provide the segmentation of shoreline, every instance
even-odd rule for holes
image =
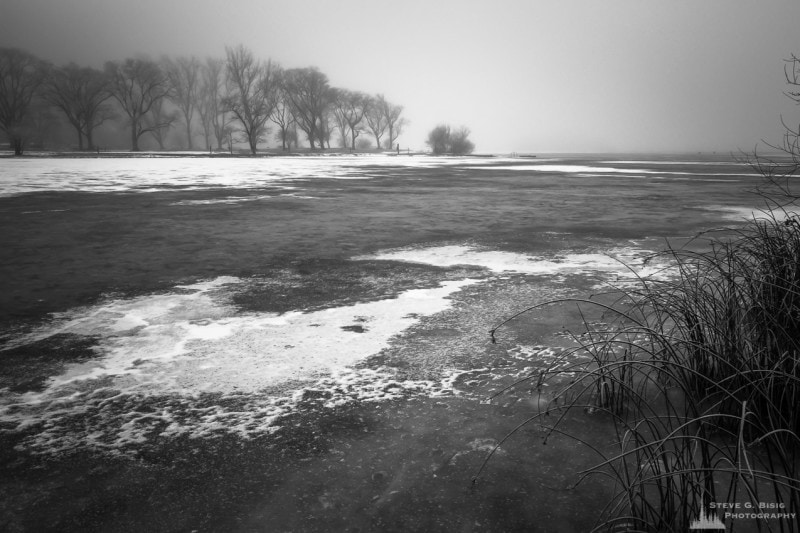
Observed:
[[[239,150],[232,153],[225,151],[215,151],[210,153],[203,151],[141,151],[135,152],[120,150],[82,151],[34,151],[26,152],[20,156],[15,156],[11,151],[0,151],[0,159],[37,159],[50,158],[54,159],[85,158],[208,158],[240,158],[307,157],[337,157],[350,156],[354,157],[383,156],[389,157],[416,156],[443,157],[503,157],[496,155],[448,156],[444,155],[434,155],[428,152],[417,151],[405,152],[381,152],[359,151],[354,152],[331,149],[331,150],[301,151],[283,152],[279,150],[273,151],[260,151],[255,154]]]

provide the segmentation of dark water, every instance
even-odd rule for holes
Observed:
[[[0,427],[2,471],[0,527],[11,531],[588,531],[613,492],[601,479],[590,478],[573,489],[578,473],[599,461],[595,453],[566,437],[543,442],[540,426],[529,424],[503,443],[476,484],[470,482],[488,453],[512,429],[547,406],[548,399],[524,384],[487,403],[486,397],[547,365],[569,342],[564,333],[582,326],[578,310],[559,304],[510,324],[493,345],[487,330],[532,302],[602,292],[629,272],[617,259],[641,269],[641,256],[668,245],[684,246],[697,232],[739,223],[763,202],[749,191],[761,181],[749,168],[727,157],[626,156],[517,159],[441,159],[417,157],[243,159],[29,159],[0,161],[0,328]],[[567,427],[603,446],[613,439],[605,419],[580,413],[567,420]]]

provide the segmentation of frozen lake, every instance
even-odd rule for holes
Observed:
[[[668,265],[644,260],[654,251],[687,243],[697,232],[739,222],[762,206],[748,191],[760,181],[747,166],[728,158],[647,156],[507,158],[359,157],[233,158],[46,158],[0,159],[1,266],[0,315],[0,432],[6,445],[3,490],[15,503],[0,519],[29,528],[110,527],[163,530],[252,529],[268,520],[278,530],[324,531],[335,519],[370,530],[403,518],[408,530],[455,529],[493,530],[542,523],[535,510],[560,503],[547,522],[564,531],[584,529],[591,517],[575,517],[568,499],[543,493],[534,480],[564,481],[573,472],[553,471],[554,459],[525,455],[525,437],[499,456],[494,476],[515,469],[513,486],[491,484],[468,499],[463,486],[492,445],[537,406],[519,394],[488,405],[483,399],[521,377],[548,366],[569,343],[563,330],[581,326],[575,311],[558,307],[512,325],[495,346],[489,340],[488,329],[518,310],[547,299],[609,292],[642,276],[663,276]],[[192,501],[172,496],[177,484],[211,495]],[[85,498],[65,498],[50,487],[73,482]],[[602,487],[588,485],[585,496],[602,508]],[[591,460],[566,442],[560,451],[578,462]],[[158,511],[143,511],[146,498],[135,491],[155,493]],[[257,475],[242,471],[260,456]],[[505,516],[524,502],[534,510]],[[48,476],[33,473],[44,462],[51,466]],[[449,509],[424,519],[431,506]],[[220,496],[225,490],[237,494],[233,504]]]

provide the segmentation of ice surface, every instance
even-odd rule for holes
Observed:
[[[148,192],[173,189],[177,187],[191,190],[215,188],[258,188],[268,186],[280,186],[279,181],[308,178],[358,179],[364,178],[363,158],[174,158],[78,158],[74,159],[25,159],[5,161],[0,170],[0,195],[7,196],[30,192],[47,191],[121,192],[125,191]]]
[[[181,292],[109,301],[99,305],[58,315],[54,323],[15,340],[14,346],[58,334],[91,335],[101,337],[96,349],[101,356],[92,362],[69,366],[64,374],[54,377],[46,394],[74,382],[111,377],[118,388],[152,393],[253,392],[295,381],[304,381],[342,369],[382,350],[391,338],[415,323],[417,319],[448,309],[450,294],[478,281],[473,279],[444,282],[439,288],[406,290],[395,298],[331,308],[306,313],[299,311],[282,314],[259,313],[241,314],[227,303],[225,294],[245,282],[236,278],[225,277],[203,283],[181,286]]]
[[[485,249],[464,245],[447,245],[443,246],[419,248],[415,247],[381,252],[360,258],[367,259],[405,261],[443,267],[451,267],[459,265],[467,265],[483,267],[495,273],[515,273],[535,275],[577,274],[593,272],[602,272],[622,274],[630,274],[632,269],[637,268],[639,275],[647,275],[652,268],[644,268],[641,259],[651,252],[634,248],[618,248],[610,250],[607,254],[597,253],[577,253],[557,254],[550,256],[534,256],[510,252]]]
[[[439,266],[471,265],[486,268],[486,274],[455,281],[445,281],[432,288],[406,290],[393,298],[305,312],[298,310],[282,314],[243,312],[231,304],[233,294],[248,290],[248,280],[227,276],[178,287],[167,293],[104,301],[99,304],[54,315],[52,322],[6,344],[6,349],[60,334],[96,337],[97,359],[70,365],[59,375],[52,378],[43,391],[15,394],[7,391],[0,400],[0,421],[18,428],[36,425],[38,430],[23,444],[32,450],[50,453],[84,445],[118,454],[160,438],[186,434],[197,438],[232,432],[247,438],[274,430],[282,417],[300,408],[309,392],[328,408],[352,401],[382,401],[410,393],[457,394],[455,383],[468,369],[451,368],[432,380],[398,379],[396,368],[360,368],[356,364],[380,352],[422,319],[450,309],[452,295],[468,286],[484,283],[498,274],[550,275],[587,274],[604,279],[621,276],[628,268],[621,262],[639,262],[640,271],[642,251],[635,247],[614,249],[611,256],[597,253],[562,254],[542,257],[461,245],[383,251],[356,259],[413,261]]]
[[[466,164],[487,165],[504,160],[496,158],[393,157],[377,155],[373,156],[237,158],[182,157],[66,158],[46,158],[6,159],[0,167],[0,196],[11,196],[26,193],[46,191],[121,192],[150,192],[173,189],[179,187],[185,190],[197,190],[219,188],[244,188],[281,187],[283,181],[310,179],[364,179],[372,176],[376,165],[387,167],[428,168]]]
[[[154,436],[190,435],[202,437],[225,431],[248,436],[270,431],[275,421],[302,403],[306,391],[320,391],[321,404],[332,406],[351,401],[386,400],[416,389],[431,395],[454,390],[455,377],[465,370],[453,369],[429,381],[401,379],[389,368],[361,368],[358,363],[381,351],[425,317],[448,310],[455,292],[494,276],[529,275],[558,277],[566,274],[589,275],[598,280],[634,278],[626,263],[641,275],[656,274],[659,267],[643,261],[648,252],[633,245],[604,253],[568,253],[534,256],[465,245],[440,246],[381,251],[361,259],[411,261],[444,267],[471,265],[487,269],[472,279],[446,282],[435,288],[402,292],[396,298],[308,312],[299,309],[286,314],[244,313],[232,305],[231,293],[247,290],[247,280],[228,277],[177,287],[171,292],[125,299],[109,299],[97,305],[57,314],[51,323],[7,344],[7,348],[61,334],[98,337],[96,360],[70,365],[48,383],[45,391],[16,394],[5,391],[0,401],[0,420],[19,427],[37,424],[36,433],[23,445],[50,452],[82,445],[112,449],[146,442]],[[264,188],[280,196],[304,197],[302,179],[365,179],[374,175],[374,167],[433,168],[466,165],[481,169],[497,168],[579,173],[595,170],[605,176],[618,170],[631,176],[644,170],[561,164],[561,160],[537,159],[535,164],[492,158],[376,157],[225,158],[9,159],[0,166],[0,197],[38,191],[141,192],[175,189]],[[234,203],[275,198],[260,191],[252,195],[224,191],[218,199],[182,201],[181,206],[217,202]],[[648,175],[665,173],[648,168]]]
[[[205,282],[180,286],[171,293],[112,300],[60,314],[51,323],[9,343],[5,349],[60,334],[99,336],[96,360],[68,365],[63,373],[52,378],[43,391],[17,394],[6,391],[0,398],[0,422],[19,429],[36,424],[39,428],[24,444],[33,451],[52,453],[82,445],[118,453],[129,445],[142,445],[157,436],[168,437],[185,434],[195,437],[211,436],[220,432],[237,433],[246,438],[274,430],[274,423],[302,403],[307,391],[318,391],[327,407],[353,401],[385,400],[413,391],[435,392],[449,385],[447,372],[439,381],[398,380],[391,369],[353,368],[356,363],[381,351],[396,336],[423,318],[450,308],[449,296],[479,279],[446,281],[434,288],[406,290],[394,298],[306,312],[300,310],[284,314],[240,312],[228,303],[233,292],[246,289],[246,280],[224,277]]]
[[[369,156],[244,158],[168,157],[33,158],[5,160],[0,168],[0,196],[11,196],[26,193],[47,191],[122,192],[151,192],[176,189],[195,190],[222,188],[254,189],[267,187],[290,190],[296,188],[284,182],[307,179],[366,179],[375,175],[375,167],[392,168],[444,168],[458,166],[473,169],[493,169],[591,175],[625,174],[631,175],[694,176],[753,176],[753,173],[732,173],[672,171],[653,167],[680,162],[636,161],[617,161],[639,165],[645,168],[625,168],[566,163],[557,158],[536,159],[536,163],[520,163],[519,159],[507,158],[400,156],[373,155]],[[229,196],[224,202],[246,201],[244,197]],[[692,166],[704,163],[686,162]]]
[[[797,217],[798,213],[791,211],[775,210],[771,211],[756,209],[749,207],[712,205],[707,208],[723,212],[726,219],[740,221],[751,221],[761,219],[769,219],[773,218],[778,221],[784,220],[789,217]]]
[[[720,173],[716,172],[674,171],[657,170],[640,168],[625,168],[579,165],[580,164],[521,164],[519,165],[498,165],[491,167],[495,169],[559,173],[578,174],[590,176],[602,176],[612,174],[653,175],[688,176],[754,176],[754,173],[730,173],[726,172]]]

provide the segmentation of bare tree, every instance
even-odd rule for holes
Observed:
[[[449,141],[449,151],[455,155],[464,155],[472,153],[475,147],[473,142],[469,140],[470,130],[465,127],[458,128],[458,130],[451,134]]]
[[[370,96],[361,92],[351,92],[346,101],[346,117],[350,131],[351,137],[351,149],[356,150],[356,140],[359,135],[364,132],[366,127],[364,119],[369,110],[372,103]]]
[[[211,136],[215,138],[217,145],[217,150],[221,150],[223,142],[229,135],[230,122],[228,114],[223,105],[223,99],[227,93],[224,72],[225,64],[223,60],[216,58],[208,58],[201,68],[201,85],[198,111],[200,115],[206,139],[207,148],[211,150]]]
[[[218,75],[213,81],[207,80],[207,63],[202,65],[200,78],[201,80],[198,92],[198,104],[197,108],[203,133],[206,150],[211,151],[212,147],[213,129],[213,117],[216,111],[215,100],[214,96],[218,93],[219,79]],[[207,61],[213,61],[210,57]]]
[[[381,139],[384,134],[388,134],[385,148],[392,149],[401,133],[407,121],[402,116],[403,106],[393,104],[387,101],[383,94],[378,94],[373,100],[372,106],[366,117],[366,120],[370,130],[375,138],[377,146],[381,147]]]
[[[143,123],[148,131],[156,141],[160,150],[164,150],[167,132],[178,119],[178,112],[165,109],[164,105],[167,100],[161,99],[154,103],[150,111],[143,118]]]
[[[171,97],[183,116],[183,121],[186,128],[187,144],[188,151],[193,149],[192,130],[192,121],[195,110],[198,106],[198,95],[200,71],[200,62],[194,57],[180,57],[174,60],[167,58],[163,59],[164,68],[171,84]]]
[[[32,129],[30,113],[32,103],[46,75],[46,64],[32,54],[16,48],[0,48],[0,128],[6,135],[16,155],[22,155],[26,141],[30,137]]]
[[[797,104],[800,104],[800,58],[792,54],[789,59],[785,60],[786,64],[784,69],[787,84],[789,85],[789,89],[785,93],[789,98]],[[781,117],[782,123],[784,127],[784,136],[783,143],[779,150],[792,156],[793,161],[796,166],[800,166],[800,126],[794,126],[789,124]]]
[[[252,154],[256,153],[258,143],[267,131],[266,123],[272,114],[277,102],[278,90],[276,73],[278,68],[269,61],[265,64],[256,60],[248,49],[241,45],[236,48],[226,48],[227,60],[226,67],[227,77],[230,83],[231,93],[224,99],[225,107],[229,110],[241,125]]]
[[[327,76],[314,67],[286,70],[284,78],[284,84],[291,106],[292,112],[300,129],[306,133],[311,149],[315,150],[315,141],[319,141],[320,147],[324,148],[326,136],[329,144],[330,132],[328,112],[331,94]]]
[[[153,106],[170,95],[170,85],[167,76],[157,64],[147,59],[133,59],[129,58],[122,62],[106,62],[105,70],[109,78],[110,88],[112,94],[128,117],[131,130],[131,151],[140,151],[138,142],[141,136],[164,125],[157,123],[145,124],[144,117],[152,110]]]
[[[758,188],[763,195],[774,198],[781,197],[791,202],[797,202],[800,198],[795,182],[800,171],[800,126],[795,122],[788,122],[785,117],[781,116],[781,122],[784,129],[781,143],[764,143],[770,151],[777,155],[754,152],[750,154],[743,154],[742,160],[750,165],[755,169],[766,179],[766,183]],[[784,94],[797,104],[800,104],[800,58],[793,54],[785,61],[784,69],[786,81],[789,87]]]
[[[363,126],[364,117],[369,109],[369,97],[363,93],[352,91],[339,89],[333,91],[332,104],[332,109],[336,122],[339,127],[343,138],[349,137],[349,142],[351,150],[355,150],[357,137],[364,131]]]
[[[339,145],[342,149],[347,147],[349,134],[348,125],[344,112],[342,103],[343,99],[342,90],[336,89],[332,89],[332,111],[334,120],[334,124],[339,133]]]
[[[297,148],[299,138],[296,123],[292,121],[286,128],[279,128],[275,135],[275,140],[280,141],[283,151],[291,151],[293,146]]]
[[[284,72],[281,70],[277,78],[278,91],[276,105],[270,118],[278,127],[278,131],[276,137],[281,143],[282,150],[286,152],[287,146],[290,150],[292,142],[297,143],[296,121],[292,112],[292,108],[285,84]]]
[[[370,98],[368,109],[364,118],[370,131],[375,139],[376,147],[380,148],[382,146],[381,139],[385,133],[388,125],[385,112],[385,98],[380,94],[375,97]],[[391,141],[390,144],[389,148],[391,148]]]
[[[332,148],[330,143],[334,128],[332,123],[334,119],[330,107],[325,109],[318,123],[317,130],[319,137],[319,145],[321,149]]]
[[[84,150],[84,137],[87,142],[86,147],[90,150],[94,149],[93,134],[94,129],[115,115],[106,101],[112,96],[109,90],[108,79],[102,71],[87,67],[80,67],[72,62],[64,67],[53,69],[44,84],[43,97],[57,108],[61,110],[77,133],[79,150]]]
[[[800,58],[792,54],[789,59],[784,60],[786,64],[784,67],[785,76],[787,83],[791,88],[784,93],[796,103],[800,104]]]
[[[407,123],[406,119],[401,116],[403,111],[403,106],[392,104],[383,99],[382,106],[383,111],[387,124],[387,130],[388,136],[387,140],[388,148],[392,149],[402,132],[404,127]]]
[[[46,149],[56,136],[56,125],[60,124],[59,118],[53,106],[43,98],[35,97],[31,104],[26,128],[27,132],[26,141],[26,145],[32,148]]]

